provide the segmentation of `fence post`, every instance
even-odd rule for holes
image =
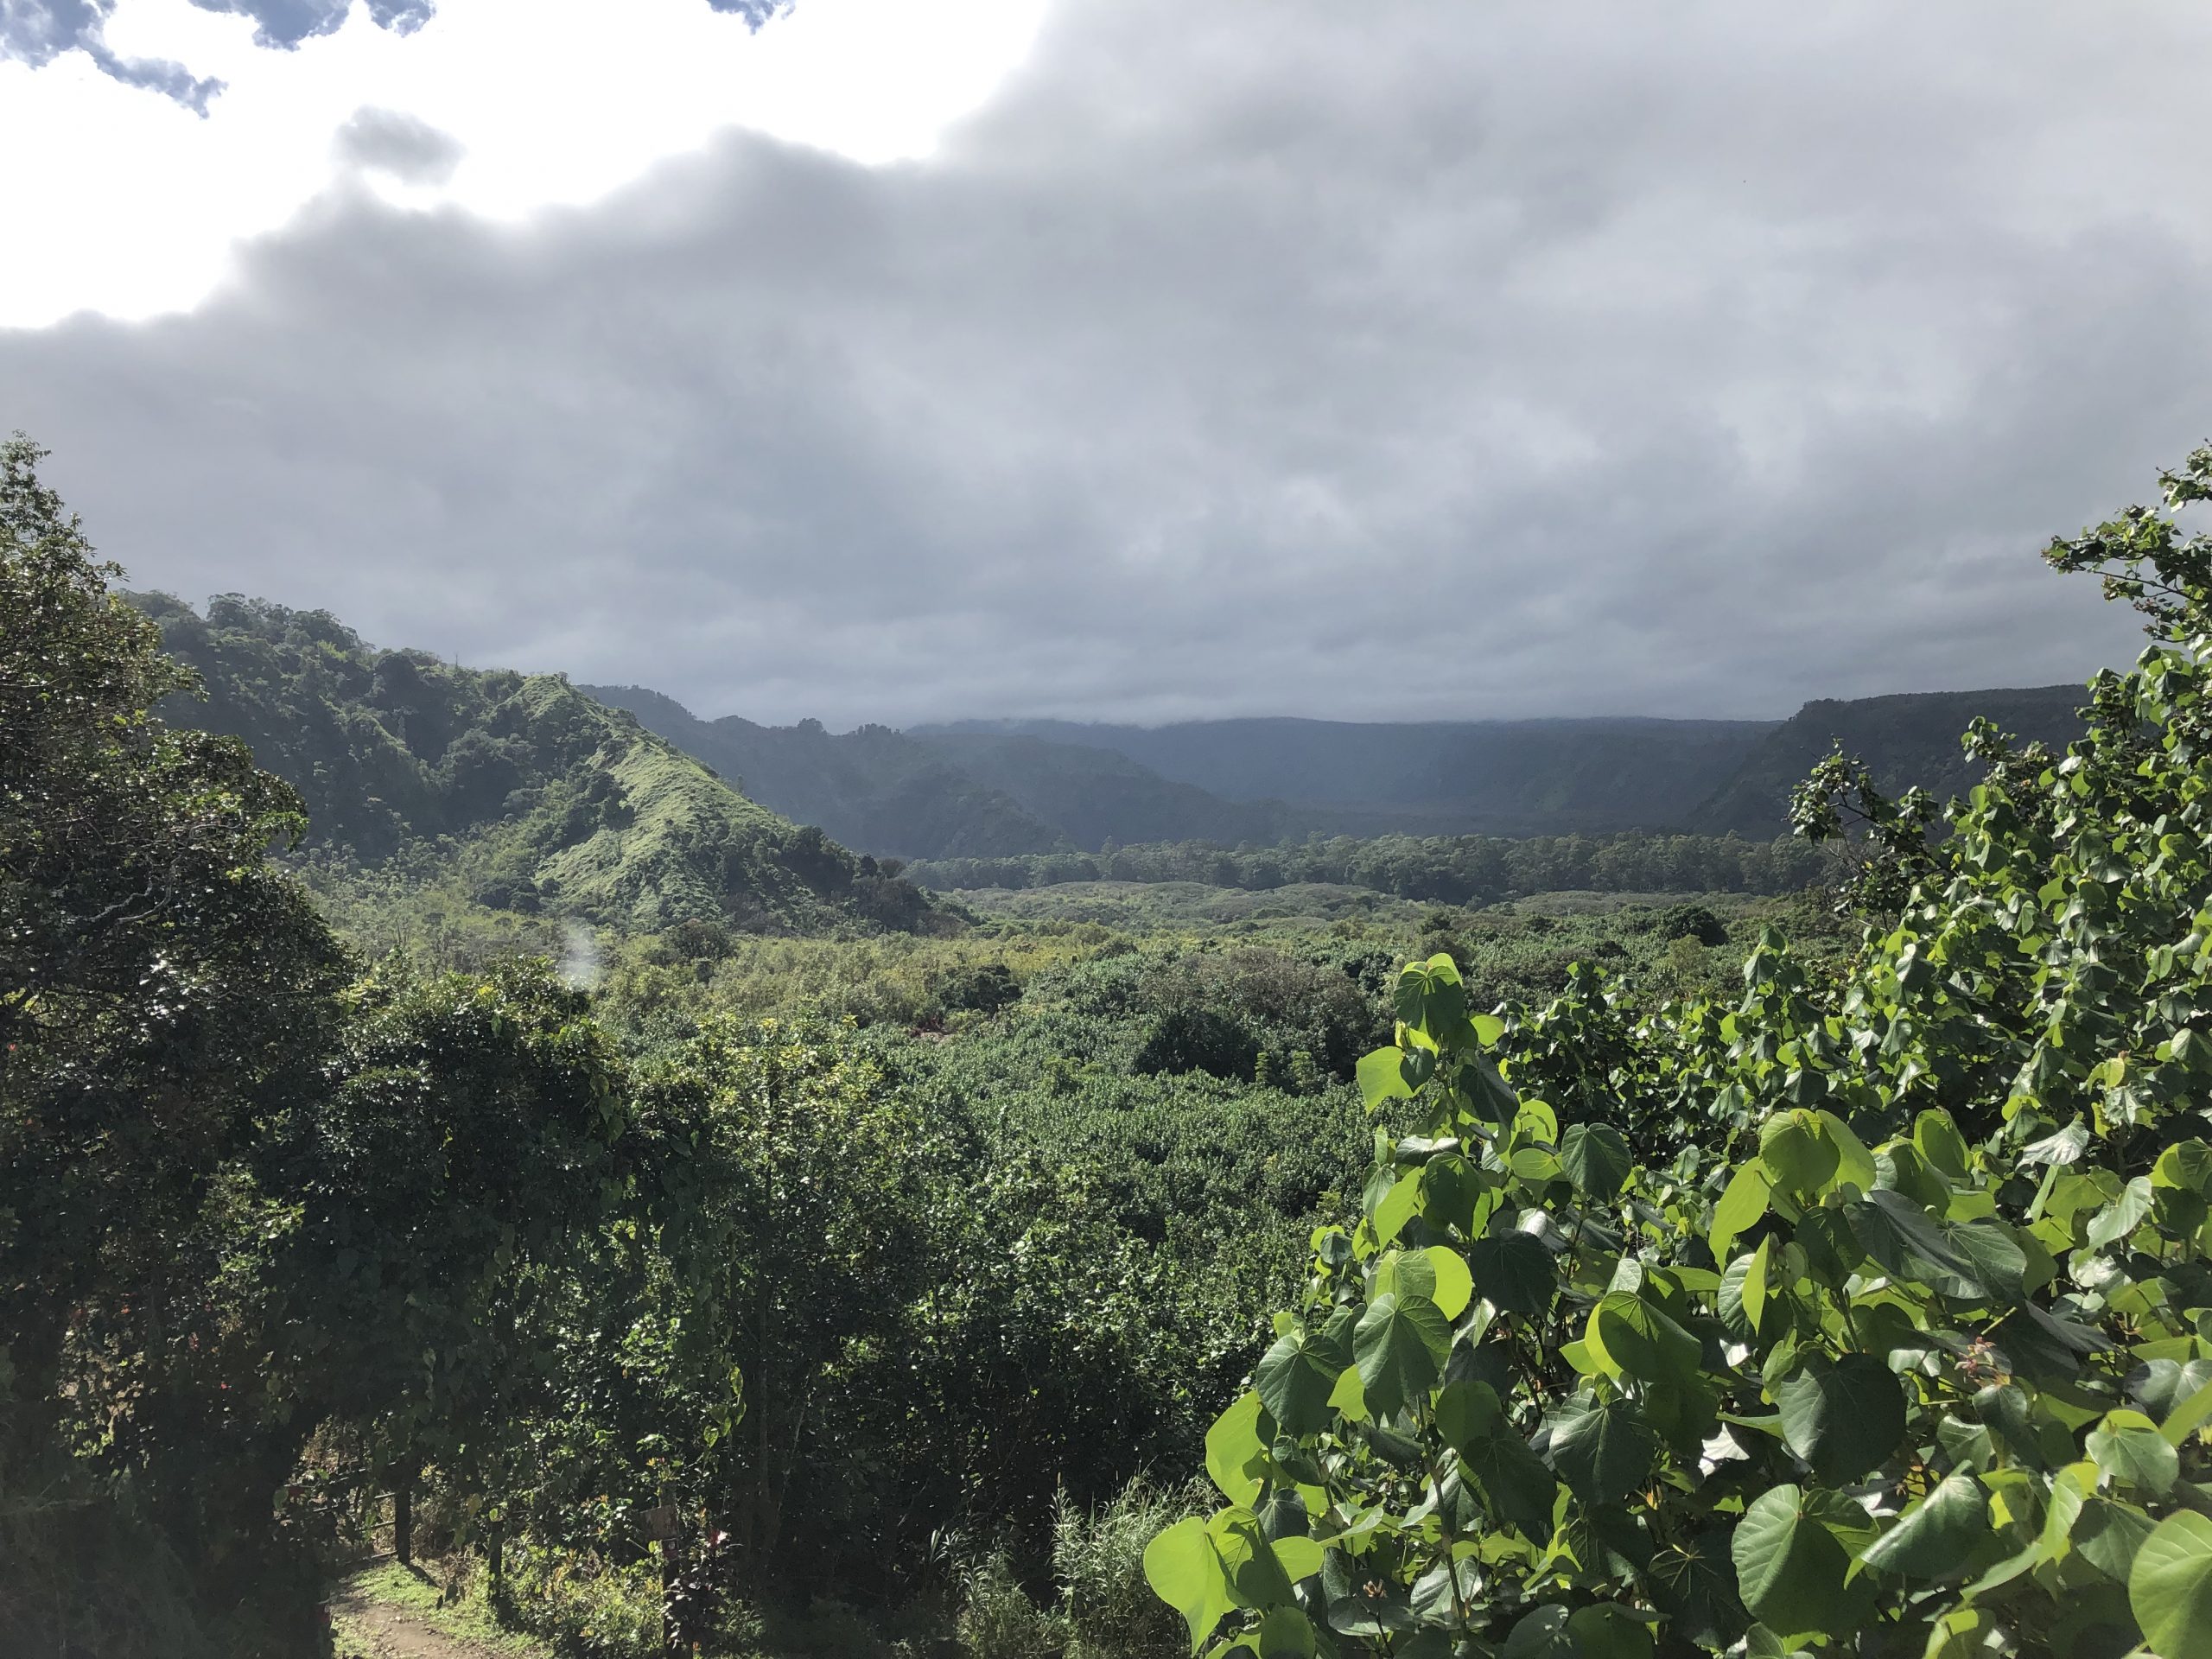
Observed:
[[[679,1605],[680,1557],[678,1548],[679,1522],[674,1485],[664,1483],[658,1490],[658,1505],[646,1514],[647,1534],[658,1542],[660,1560],[663,1650],[673,1659],[683,1652],[683,1619]]]
[[[411,1461],[401,1465],[396,1472],[393,1498],[393,1545],[395,1559],[403,1566],[411,1565],[413,1557],[413,1492],[415,1472]]]

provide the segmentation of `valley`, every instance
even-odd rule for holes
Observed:
[[[325,613],[114,594],[16,450],[10,580],[43,632],[11,631],[10,865],[9,1114],[14,1354],[48,1427],[7,1453],[56,1489],[126,1466],[153,1509],[71,1499],[102,1531],[25,1533],[20,1559],[80,1646],[119,1655],[299,1651],[331,1575],[365,1548],[389,1564],[349,1580],[334,1627],[347,1642],[646,1659],[677,1644],[734,1659],[957,1651],[969,1659],[1166,1659],[1232,1616],[1357,1638],[1363,1617],[1311,1529],[1390,1528],[1390,1618],[1437,1625],[1427,1516],[1447,1499],[1508,1579],[1540,1587],[1564,1540],[1755,1405],[1763,1382],[1675,1329],[1725,1332],[1787,1369],[1842,1295],[1894,1344],[1940,1315],[2040,1389],[2098,1347],[2081,1300],[2020,1325],[2030,1237],[2075,1252],[2191,1223],[2194,1035],[2167,1026],[2204,843],[2159,831],[2197,788],[2195,751],[2146,737],[2198,718],[2181,668],[2094,687],[1817,703],[1776,723],[1566,721],[1367,728],[1308,722],[895,731],[696,720],[670,700],[377,648]],[[2064,1017],[2128,1022],[2130,1052],[2160,1055],[2136,1110],[2178,1193],[2162,1211],[2085,1186],[2067,1222],[1988,1230],[2084,1094],[2047,1013],[2048,913],[2086,918],[2120,880],[2156,971]],[[1740,1449],[1741,1475],[1656,1483],[1680,1525],[1746,1529],[1783,1479],[1850,1480],[1923,1433],[1883,1420],[1846,1456],[1819,1432]],[[1754,1581],[1708,1605],[1640,1577],[1653,1618],[1739,1636],[1780,1605]],[[1965,1203],[1908,1254],[1867,1219],[1882,1204]],[[1789,1228],[1920,1288],[1905,1300],[1774,1243]],[[1284,1576],[1239,1591],[1224,1548],[1260,1521],[1291,1516],[1264,1547]],[[1633,1425],[1618,1466],[1586,1463],[1570,1427],[1594,1411]],[[2056,840],[2083,790],[2105,790],[2095,861]],[[1799,1285],[1755,1315],[1727,1287],[1792,1272]],[[1979,953],[1930,979],[1923,942],[1972,939]],[[175,1566],[127,1602],[114,1592],[149,1549]],[[2185,1299],[2198,1271],[2139,1259]],[[1918,774],[1952,800],[1894,793]]]

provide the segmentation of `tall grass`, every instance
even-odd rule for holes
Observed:
[[[1053,1600],[1042,1607],[1022,1588],[1003,1552],[993,1552],[963,1574],[957,1634],[970,1659],[1182,1659],[1186,1643],[1179,1618],[1154,1595],[1144,1578],[1141,1558],[1148,1539],[1173,1522],[1204,1507],[1204,1492],[1194,1486],[1160,1487],[1140,1476],[1095,1511],[1075,1505],[1063,1493],[1055,1505],[1052,1530]]]

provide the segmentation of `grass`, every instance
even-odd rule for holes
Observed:
[[[540,1644],[498,1624],[475,1582],[467,1584],[459,1598],[448,1599],[438,1579],[421,1567],[385,1560],[349,1573],[340,1583],[339,1596],[397,1608],[443,1636],[472,1644],[486,1652],[521,1659],[543,1659],[547,1650]],[[337,1654],[346,1659],[355,1654],[375,1654],[378,1645],[343,1608],[334,1610],[333,1626]]]

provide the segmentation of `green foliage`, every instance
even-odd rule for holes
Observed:
[[[906,871],[912,880],[934,889],[1027,888],[1101,880],[1150,884],[1185,882],[1262,893],[1306,883],[1354,887],[1419,900],[1477,905],[1553,891],[1750,893],[1772,895],[1795,892],[1826,879],[1832,862],[1821,850],[1801,842],[1627,832],[1599,836],[1340,836],[1258,849],[1195,842],[1134,844],[1101,854],[1054,853],[997,857],[944,857],[915,861]]]
[[[332,1449],[353,1448],[368,1467],[346,1478],[399,1478],[431,1456],[474,1536],[498,1536],[505,1487],[543,1393],[554,1313],[577,1300],[571,1249],[594,1236],[623,1178],[611,1154],[627,1121],[610,1046],[544,966],[510,965],[487,981],[390,973],[363,980],[269,849],[300,830],[299,799],[231,738],[172,728],[151,710],[193,686],[146,620],[115,600],[78,526],[35,476],[37,451],[16,440],[0,461],[0,1527],[27,1536],[0,1597],[0,1647],[38,1651],[298,1653],[314,1643],[318,1544],[329,1539]]]
[[[232,741],[171,729],[149,712],[191,678],[160,653],[155,629],[111,598],[78,524],[35,477],[38,450],[20,438],[0,447],[0,1505],[9,1525],[145,1559],[148,1618],[159,1625],[169,1557],[214,1606],[258,1579],[275,1602],[305,1587],[270,1555],[269,1463],[289,1464],[283,1445],[257,1433],[262,1328],[210,1289],[231,1274],[268,1213],[240,1170],[265,1115],[314,1087],[343,958],[302,894],[263,864],[266,846],[299,830],[298,800]],[[107,1651],[132,1652],[124,1599],[95,1604],[104,1567],[90,1554],[57,1583],[25,1578],[22,1601],[0,1592],[0,1646],[54,1649],[67,1631],[105,1628]],[[207,1478],[231,1461],[246,1465],[245,1482]]]
[[[771,812],[625,714],[600,706],[558,677],[465,669],[417,651],[377,652],[331,617],[226,594],[210,601],[205,618],[165,594],[136,601],[160,623],[166,647],[197,670],[208,694],[205,705],[168,710],[250,741],[262,764],[300,790],[314,828],[321,886],[344,892],[397,861],[412,887],[445,889],[447,911],[565,914],[645,931],[693,921],[760,931],[935,927],[944,920],[899,875]]]
[[[976,1659],[1060,1659],[1067,1643],[1064,1623],[1052,1611],[1036,1605],[1022,1586],[1006,1552],[995,1551],[961,1574],[958,1587],[961,1603],[955,1630],[963,1651]]]
[[[1160,1533],[1146,1563],[1155,1589],[1189,1619],[1192,1650],[1551,1654],[1819,1649],[2089,1655],[2148,1644],[2164,1659],[2200,1652],[2212,1583],[2212,1465],[2202,1434],[2212,1416],[2212,1170],[2204,1100],[2212,987],[2211,749],[2212,543],[2139,510],[2053,551],[2148,610],[2159,639],[2133,674],[2097,682],[2088,734],[2061,759],[2004,751],[1981,729],[1988,779],[1942,817],[1944,839],[1876,834],[1857,896],[1872,917],[1858,956],[1833,971],[1808,971],[1777,932],[1762,935],[1732,1006],[1692,1001],[1647,1013],[1592,976],[1537,1015],[1498,1021],[1471,1013],[1457,965],[1440,954],[1401,975],[1396,1041],[1359,1065],[1368,1103],[1414,1119],[1384,1133],[1357,1225],[1316,1230],[1310,1273],[1253,1394],[1219,1420],[1207,1463],[1230,1507]],[[1465,1262],[1476,1294],[1455,1315],[1413,1263],[1443,1253]],[[2212,449],[2166,479],[2169,506],[2212,498]]]
[[[1197,1489],[1164,1490],[1139,1477],[1094,1510],[1085,1510],[1060,1495],[1053,1514],[1052,1561],[1059,1597],[1058,1610],[1069,1632],[1068,1659],[1145,1659],[1172,1651],[1180,1635],[1176,1621],[1151,1592],[1143,1573],[1143,1553],[1152,1537],[1202,1503],[1206,1494]]]
[[[633,713],[645,728],[711,767],[751,797],[794,821],[818,825],[842,843],[876,854],[931,858],[1016,854],[1065,844],[1060,833],[1004,792],[965,774],[933,745],[878,724],[834,735],[811,719],[786,728],[765,727],[735,715],[704,721],[661,694],[639,688],[586,687],[581,689],[597,702]]]

